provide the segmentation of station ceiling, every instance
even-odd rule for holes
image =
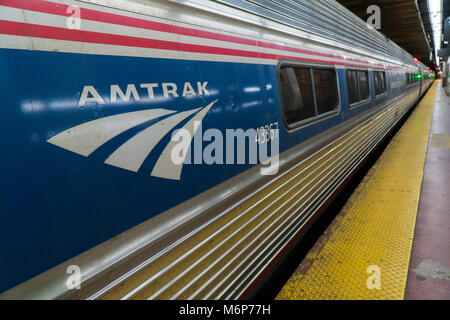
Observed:
[[[337,1],[365,21],[372,15],[366,11],[369,6],[375,4],[379,6],[381,10],[381,28],[379,31],[410,53],[414,57],[431,66],[430,52],[434,52],[433,47],[433,34],[430,22],[427,0],[379,0],[375,1],[371,0],[339,0]]]

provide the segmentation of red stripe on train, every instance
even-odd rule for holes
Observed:
[[[88,9],[84,8],[80,8],[81,12],[81,18],[87,20],[145,29],[170,33],[202,38],[229,42],[255,46],[272,49],[288,51],[297,53],[314,55],[324,57],[341,59],[368,64],[368,61],[355,59],[332,54],[327,54],[314,51],[300,49],[288,46],[280,45],[264,42],[251,40],[234,36],[225,35],[201,30],[183,27],[131,17]],[[4,0],[0,5],[38,12],[64,16],[68,16],[67,10],[70,6],[41,0],[29,0],[25,1],[9,0]],[[375,66],[382,67],[380,64],[372,64]]]
[[[264,59],[270,60],[287,59],[326,63],[338,65],[347,65],[361,67],[368,67],[363,65],[352,64],[290,56],[262,53],[251,51],[232,49],[208,46],[189,44],[145,38],[86,31],[24,23],[0,20],[0,33],[3,34],[60,40],[112,45],[164,50],[211,54],[229,56]]]

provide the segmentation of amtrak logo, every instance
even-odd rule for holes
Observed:
[[[117,149],[105,160],[106,164],[135,172],[138,172],[143,163],[161,139],[165,136],[180,123],[190,116],[195,115],[181,128],[190,133],[191,140],[184,143],[190,144],[200,123],[218,99],[207,106],[178,113],[172,110],[160,109],[154,109],[125,113],[94,120],[66,130],[50,138],[47,142],[75,153],[87,157],[105,143],[122,133],[134,127],[151,120],[168,115],[170,116],[148,127],[131,138]],[[171,140],[159,157],[152,171],[150,176],[174,180],[180,180],[184,162],[176,163],[171,159],[171,154],[176,142]]]

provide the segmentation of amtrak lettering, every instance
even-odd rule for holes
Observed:
[[[183,88],[179,88],[176,83],[166,82],[168,83],[144,83],[137,86],[134,84],[128,84],[124,92],[120,86],[115,84],[110,86],[110,103],[117,103],[119,98],[123,101],[128,102],[132,96],[135,101],[140,101],[142,96],[150,100],[154,100],[158,92],[162,94],[165,98],[174,98],[190,96],[197,96],[209,95],[209,92],[207,88],[208,82],[197,82],[193,84],[189,82],[184,83]],[[105,104],[105,100],[94,87],[95,86],[84,86],[77,106],[84,106],[90,102],[95,102],[99,104]],[[141,89],[138,91],[137,87]]]
[[[50,138],[47,142],[88,158],[93,152],[112,139],[124,133],[128,130],[152,120],[156,120],[117,148],[103,163],[133,172],[138,172],[147,158],[161,140],[172,131],[171,140],[161,153],[150,175],[159,178],[175,180],[180,180],[183,166],[191,163],[191,156],[188,151],[194,138],[196,146],[194,154],[195,164],[203,164],[202,157],[207,165],[218,164],[224,164],[224,156],[226,152],[226,164],[234,164],[235,152],[234,142],[237,138],[237,164],[245,164],[246,154],[246,138],[248,138],[249,164],[257,164],[257,143],[259,147],[259,160],[264,164],[268,162],[278,170],[278,161],[269,161],[267,144],[275,140],[275,144],[270,143],[272,147],[272,156],[277,157],[279,152],[278,139],[278,129],[272,129],[272,124],[268,126],[267,136],[273,138],[262,141],[259,132],[252,128],[245,131],[241,129],[226,129],[226,143],[221,131],[213,128],[205,132],[205,138],[202,132],[202,123],[203,119],[218,100],[214,100],[207,105],[194,106],[191,110],[181,111],[158,108],[122,113],[89,121],[68,129]],[[110,85],[110,92],[109,103],[118,103],[119,99],[126,102],[131,100],[138,101],[142,99],[154,100],[156,96],[167,99],[191,96],[210,96],[207,88],[208,82],[196,82],[195,85],[185,81],[181,90],[176,83],[166,82],[163,83],[143,83],[139,85],[129,84],[125,88],[115,84]],[[78,106],[84,106],[88,103],[106,104],[105,99],[93,86],[84,86]],[[203,139],[211,142],[203,152],[202,143]],[[182,128],[176,129],[179,125],[188,119]],[[198,130],[201,137],[199,144],[196,133]]]

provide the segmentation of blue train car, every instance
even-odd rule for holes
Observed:
[[[254,290],[284,252],[302,233],[370,153],[430,86],[434,76],[425,66],[334,1],[157,0],[153,1],[83,0],[0,0],[0,88],[3,99],[0,121],[2,149],[0,192],[0,274],[0,298],[83,299],[233,299],[245,297]]]

